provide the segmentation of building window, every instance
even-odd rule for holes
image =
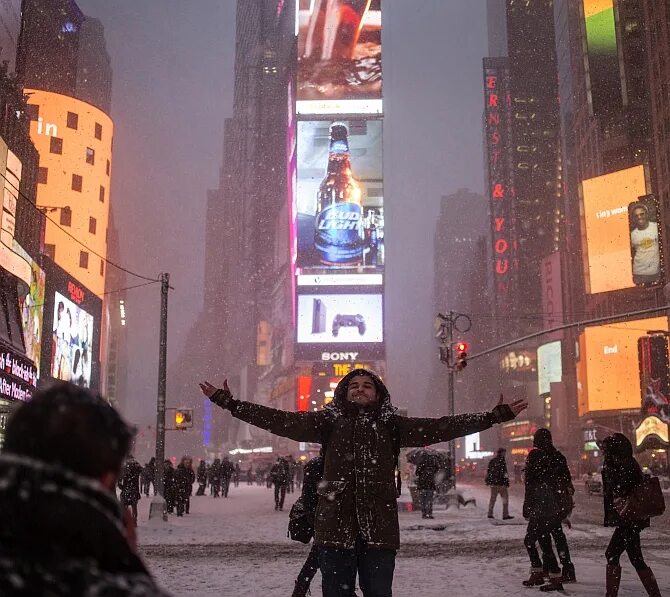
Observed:
[[[67,114],[67,124],[66,122],[67,127],[76,130],[78,129],[78,114],[71,112],[68,111]]]
[[[103,276],[104,274],[104,262],[101,258],[100,263],[100,275]]]
[[[44,253],[47,257],[53,261],[55,261],[55,246],[56,245],[52,244],[45,243],[44,248]]]
[[[60,210],[60,224],[63,226],[71,226],[72,218],[72,211],[70,207],[65,207]]]
[[[48,168],[44,167],[39,167],[38,174],[38,178],[37,182],[41,184],[47,184],[48,178]]]
[[[86,150],[86,162],[91,165],[95,165],[95,150],[87,147]]]
[[[26,114],[28,117],[30,121],[37,121],[39,117],[39,106],[37,105],[32,104],[28,104],[26,108]]]
[[[105,199],[105,187],[101,185],[99,189],[99,201],[104,203]]]
[[[95,123],[95,138],[99,140],[102,140],[102,131],[103,133],[102,125],[98,123]]]
[[[80,251],[80,260],[79,264],[81,268],[88,269],[89,253],[85,251],[84,251]]]
[[[110,176],[111,170],[111,163],[109,159],[106,162],[106,175],[109,176]]]
[[[97,222],[96,218],[90,217],[89,220],[89,232],[92,234],[96,234]]]
[[[50,139],[50,153],[57,154],[63,154],[63,139],[56,137],[51,136]]]
[[[73,173],[72,178],[72,190],[76,191],[81,192],[83,187],[83,177],[79,175]]]

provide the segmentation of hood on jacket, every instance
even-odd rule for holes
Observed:
[[[605,454],[605,456],[619,458],[621,459],[633,457],[633,448],[631,443],[627,437],[620,433],[615,433],[602,440],[599,444]]]
[[[549,429],[544,428],[540,428],[535,432],[533,440],[533,447],[546,450],[551,450],[555,449],[553,443],[552,435]]]
[[[376,388],[379,399],[378,403],[370,410],[380,411],[382,419],[386,419],[395,413],[396,408],[392,405],[389,391],[379,376],[375,373],[369,370],[361,368],[357,368],[350,372],[340,380],[334,392],[334,398],[331,404],[326,407],[326,410],[334,414],[341,414],[350,410],[355,405],[347,401],[347,393],[350,382],[355,377],[363,375],[369,376],[373,381]]]

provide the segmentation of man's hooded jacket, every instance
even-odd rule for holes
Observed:
[[[396,459],[393,436],[400,447],[419,447],[446,441],[490,428],[494,424],[515,418],[511,410],[506,404],[490,412],[433,418],[410,418],[397,415],[386,387],[380,378],[367,370],[356,369],[342,379],[335,390],[333,401],[323,410],[315,412],[287,412],[233,399],[230,394],[220,390],[211,397],[212,401],[229,410],[236,418],[284,437],[300,442],[324,443],[324,475],[318,489],[319,498],[315,523],[315,543],[340,548],[353,548],[358,536],[374,548],[399,549],[399,535],[395,473]],[[351,378],[359,375],[368,375],[374,380],[379,400],[373,407],[363,408],[345,399]]]

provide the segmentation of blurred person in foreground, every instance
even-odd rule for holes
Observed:
[[[621,576],[620,556],[626,552],[642,583],[649,596],[660,597],[661,594],[653,572],[644,560],[641,548],[640,535],[641,531],[650,526],[650,518],[633,521],[627,521],[622,518],[615,507],[615,500],[628,497],[642,482],[643,476],[640,466],[634,457],[631,443],[624,434],[616,433],[607,437],[599,443],[604,453],[604,463],[602,472],[604,505],[604,527],[616,527],[605,553],[607,561],[606,578],[606,597],[617,597]]]
[[[3,520],[0,530],[0,594],[10,597],[48,595],[54,597],[71,597],[101,595],[128,596],[167,596],[156,584],[137,554],[135,528],[130,511],[122,508],[114,493],[122,464],[130,449],[134,431],[104,399],[80,387],[65,383],[57,383],[35,394],[33,399],[17,408],[7,424],[4,447],[0,455],[0,510]]]
[[[230,411],[234,417],[281,436],[298,441],[321,443],[324,451],[324,476],[317,490],[319,496],[315,517],[315,545],[319,546],[319,564],[322,575],[323,597],[335,597],[353,594],[357,573],[364,597],[391,597],[396,555],[400,543],[397,502],[398,494],[396,473],[398,466],[398,451],[400,447],[421,447],[467,435],[515,418],[528,405],[523,400],[504,405],[502,397],[493,411],[436,418],[413,418],[397,415],[386,386],[376,374],[366,369],[354,369],[339,382],[335,390],[333,401],[320,411],[306,412],[288,412],[234,399],[225,381],[221,390],[206,382],[199,384],[203,393],[219,406]]]

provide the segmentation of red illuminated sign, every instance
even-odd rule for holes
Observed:
[[[85,299],[85,291],[70,280],[67,285],[68,293],[69,297],[72,301],[78,305],[82,304]]]
[[[305,412],[309,410],[311,392],[312,380],[312,376],[298,376],[297,382],[297,399],[296,410],[299,412]]]
[[[514,219],[512,210],[515,193],[512,181],[511,121],[511,99],[509,89],[509,71],[506,59],[485,59],[484,65],[486,146],[488,165],[488,175],[489,195],[491,206],[494,266],[496,299],[499,307],[509,307],[511,298],[510,290],[517,265],[516,252],[516,243],[514,239]]]

